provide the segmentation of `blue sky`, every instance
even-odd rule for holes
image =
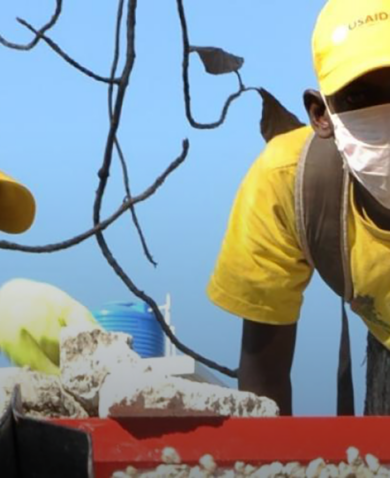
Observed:
[[[137,211],[151,250],[159,265],[155,270],[145,259],[129,216],[125,215],[105,234],[110,246],[135,283],[162,304],[168,291],[172,296],[172,319],[179,338],[189,346],[219,362],[235,368],[238,362],[242,320],[215,307],[206,297],[205,289],[220,247],[235,192],[247,170],[265,145],[258,131],[262,105],[255,93],[244,94],[231,108],[225,123],[219,130],[201,131],[191,128],[185,118],[181,77],[182,44],[175,0],[144,0],[139,2],[136,37],[137,57],[129,88],[119,135],[128,163],[133,193],[140,193],[180,153],[182,139],[187,137],[191,144],[188,159],[167,181],[154,197],[139,205]],[[107,88],[72,69],[43,43],[28,53],[0,48],[1,75],[0,82],[0,168],[28,185],[35,195],[38,206],[36,221],[32,229],[20,237],[1,234],[1,238],[32,245],[45,244],[66,239],[89,228],[92,223],[92,208],[108,129]],[[270,91],[303,120],[308,121],[301,101],[304,89],[316,86],[310,51],[311,34],[316,17],[323,5],[324,0],[298,1],[218,0],[186,0],[185,4],[190,38],[192,45],[221,47],[246,59],[241,73],[246,86],[262,86]],[[307,291],[299,325],[298,339],[293,371],[294,410],[297,415],[331,415],[335,413],[337,356],[340,331],[339,299],[315,276]],[[93,310],[108,301],[133,299],[106,262],[93,238],[75,248],[51,255],[32,255],[0,250],[0,284],[17,276],[49,282],[62,288]],[[49,34],[70,56],[101,75],[108,75],[112,60],[116,2],[109,0],[65,2],[61,20]],[[235,75],[213,76],[206,74],[197,56],[192,56],[190,70],[193,113],[198,121],[205,122],[217,119],[227,96],[238,88]],[[14,20],[18,15],[39,27],[53,12],[54,1],[13,0],[0,5],[0,33],[11,41],[29,41],[30,34]],[[366,331],[360,319],[350,313],[357,409],[361,413],[364,399],[364,366]],[[114,162],[102,215],[108,215],[117,208],[124,196],[119,161]]]

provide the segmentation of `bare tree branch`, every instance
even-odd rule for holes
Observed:
[[[115,259],[109,249],[102,233],[98,233],[97,238],[103,254],[108,262],[127,287],[129,288],[131,292],[150,306],[155,316],[162,328],[164,332],[175,346],[181,351],[207,366],[224,374],[235,379],[237,376],[237,372],[226,367],[220,365],[215,362],[208,359],[189,348],[179,341],[177,337],[173,334],[160,311],[156,302],[144,292],[137,288]]]
[[[31,253],[52,253],[67,249],[81,243],[98,232],[106,229],[113,223],[134,204],[144,201],[153,195],[162,185],[171,173],[179,167],[185,160],[188,154],[189,146],[188,140],[183,140],[182,152],[154,182],[144,192],[125,201],[118,209],[118,210],[105,220],[101,222],[91,229],[70,239],[57,243],[41,246],[28,246],[6,241],[0,241],[0,249]]]
[[[126,91],[135,61],[135,32],[137,0],[129,0],[128,6],[127,29],[127,40],[126,59],[114,106],[111,124],[107,139],[103,163],[99,173],[100,180],[97,189],[93,214],[94,224],[97,225],[100,220],[100,212],[104,193],[107,183],[111,164],[114,145]],[[198,354],[181,343],[171,331],[159,309],[157,304],[152,298],[136,287],[134,283],[120,266],[109,249],[103,234],[100,230],[95,236],[102,252],[107,261],[131,292],[150,306],[163,330],[175,346],[184,353],[190,355],[199,361],[212,368],[232,377],[236,377],[236,372],[220,365]]]
[[[97,81],[111,84],[111,83],[115,84],[119,83],[119,79],[116,78],[112,79],[101,76],[93,72],[80,64],[73,59],[58,46],[54,41],[47,37],[42,33],[34,28],[34,27],[24,20],[17,18],[18,22],[34,33],[36,34],[37,38],[41,39],[45,42],[61,57],[69,64],[81,72]]]
[[[115,78],[117,68],[120,56],[120,39],[121,27],[123,12],[124,0],[119,0],[117,19],[116,26],[115,42],[114,57],[111,70],[111,79]],[[130,211],[134,225],[138,233],[144,253],[147,259],[152,265],[157,266],[157,265],[152,256],[149,249],[135,210],[134,204],[132,205]],[[126,200],[131,198],[130,184],[127,166],[125,158],[118,137],[116,136],[114,144],[122,167],[125,191],[126,193]],[[113,113],[113,99],[114,87],[113,83],[110,83],[108,91],[108,105],[110,121],[111,121]]]
[[[186,116],[192,127],[199,129],[214,129],[222,125],[226,118],[230,105],[245,92],[248,90],[243,87],[240,75],[237,73],[239,80],[239,90],[235,93],[229,96],[222,110],[221,116],[217,121],[209,123],[200,123],[193,118],[191,107],[190,82],[189,81],[189,60],[191,49],[189,41],[187,24],[185,14],[183,3],[183,0],[177,0],[177,6],[182,30],[183,50],[182,72],[184,93],[185,106]]]
[[[41,38],[41,35],[36,35],[34,39],[30,43],[23,45],[14,43],[7,41],[4,37],[0,36],[0,44],[1,44],[9,48],[19,50],[26,51],[30,50],[36,46]],[[61,14],[62,10],[62,0],[56,0],[56,8],[54,13],[49,22],[42,27],[39,31],[40,34],[43,34],[54,26],[59,18]]]

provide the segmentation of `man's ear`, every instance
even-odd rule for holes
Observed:
[[[321,95],[318,91],[309,89],[304,92],[304,104],[308,114],[312,126],[317,135],[321,138],[326,139],[333,137],[333,126],[328,113],[323,99]]]

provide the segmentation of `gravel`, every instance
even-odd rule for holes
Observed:
[[[381,464],[377,457],[369,453],[363,458],[355,447],[350,447],[346,452],[346,460],[339,463],[328,463],[322,458],[316,458],[305,466],[296,461],[284,464],[280,462],[275,462],[258,466],[237,461],[232,469],[219,468],[213,457],[208,454],[200,457],[198,465],[192,467],[182,463],[178,451],[168,446],[162,452],[161,459],[162,463],[153,470],[137,470],[131,465],[124,470],[113,473],[111,478],[210,478],[214,477],[223,478],[244,478],[248,477],[257,478],[375,478],[390,478],[390,469]]]

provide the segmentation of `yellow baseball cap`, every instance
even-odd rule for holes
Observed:
[[[314,65],[321,91],[324,95],[330,95],[336,92],[357,78],[375,69],[390,66],[390,0],[328,0],[318,18],[313,35],[312,46]]]
[[[0,230],[8,233],[15,234],[25,232],[33,223],[35,215],[35,201],[33,196],[27,188],[6,174],[0,171]]]

